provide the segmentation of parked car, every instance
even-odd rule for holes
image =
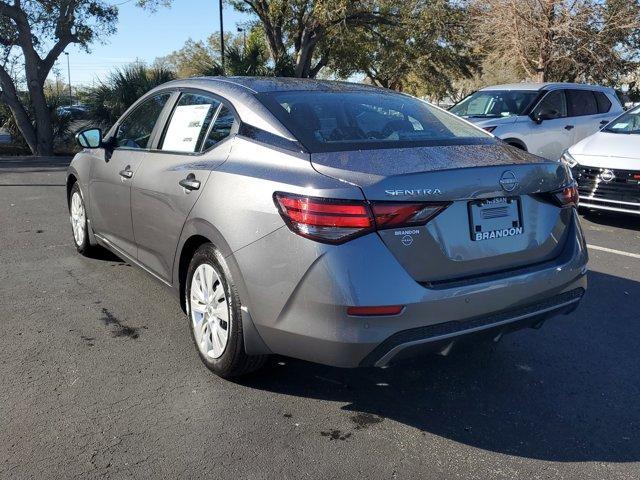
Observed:
[[[69,116],[72,120],[76,120],[83,119],[87,118],[88,113],[88,109],[83,105],[77,104],[79,105],[67,106],[62,106],[57,108],[57,112],[59,116]]]
[[[77,135],[83,150],[73,159],[68,172],[67,188],[74,242],[82,254],[101,244],[169,286],[183,304],[200,358],[215,373],[229,377],[257,369],[270,352],[340,367],[381,366],[421,351],[449,352],[457,343],[485,337],[496,339],[513,329],[540,325],[549,317],[574,310],[585,291],[587,253],[575,210],[578,195],[567,167],[514,149],[454,115],[409,96],[360,84],[294,79],[226,78],[175,80],[152,90],[135,103],[103,138],[100,129],[85,130]]]
[[[597,131],[604,125],[624,111],[614,89],[590,85],[563,83],[520,83],[516,84],[492,86],[479,90],[452,107],[450,111],[487,130],[510,145],[549,159],[558,160],[563,152],[572,145]]]
[[[585,139],[573,146],[562,156],[562,160],[572,168],[574,178],[578,182],[581,205],[586,208],[635,214],[640,214],[640,105],[623,114],[604,127],[601,131]]]

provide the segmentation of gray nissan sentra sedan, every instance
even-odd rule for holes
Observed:
[[[527,326],[538,327],[549,317],[574,310],[585,292],[587,251],[576,213],[577,191],[567,167],[510,147],[475,126],[413,97],[361,84],[308,80],[245,77],[241,78],[198,78],[167,83],[146,94],[105,134],[94,128],[77,134],[82,150],[68,168],[67,193],[74,239],[79,252],[86,255],[99,244],[140,267],[176,292],[188,316],[192,336],[202,361],[217,374],[230,378],[259,368],[271,352],[339,367],[381,366],[424,351],[445,354],[461,342],[500,338],[506,332]]]

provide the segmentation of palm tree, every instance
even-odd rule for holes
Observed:
[[[110,126],[139,98],[145,93],[157,86],[174,79],[175,75],[172,71],[162,67],[150,67],[137,63],[117,69],[110,74],[107,79],[96,87],[89,90],[85,93],[85,102],[88,108],[89,120],[94,124],[105,128]]]

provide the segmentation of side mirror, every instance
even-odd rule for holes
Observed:
[[[550,120],[555,119],[559,117],[558,112],[548,109],[544,109],[540,111],[532,114],[531,118],[535,123],[540,124],[546,120]]]
[[[76,139],[79,145],[84,148],[94,149],[102,147],[102,131],[97,128],[93,128],[89,129],[83,130],[76,134]]]

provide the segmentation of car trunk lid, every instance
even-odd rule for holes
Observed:
[[[311,161],[319,172],[356,185],[361,188],[367,200],[371,202],[446,202],[448,207],[424,226],[388,229],[378,231],[382,240],[416,281],[433,284],[479,276],[547,261],[558,256],[565,242],[571,221],[571,209],[561,209],[542,194],[560,189],[570,181],[567,169],[560,163],[547,161],[503,145],[466,145],[422,148],[312,154]]]

